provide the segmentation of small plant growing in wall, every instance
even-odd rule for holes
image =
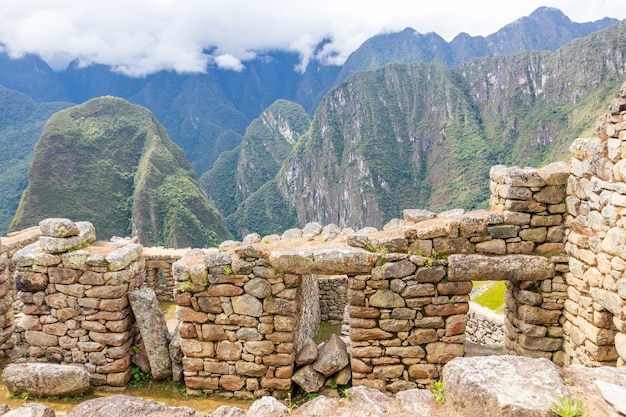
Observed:
[[[561,417],[583,417],[583,405],[581,400],[574,400],[567,396],[559,396],[556,402],[551,405],[550,409],[556,416]]]
[[[225,267],[223,270],[223,274],[227,276],[233,274],[233,270],[229,267]]]
[[[191,288],[191,281],[192,280],[188,279],[187,280],[180,283],[179,287],[180,291],[185,292],[190,290]]]
[[[433,395],[434,399],[437,403],[441,404],[445,403],[445,399],[443,391],[444,390],[444,386],[442,381],[437,381],[433,383]]]

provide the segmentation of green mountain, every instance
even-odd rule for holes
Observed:
[[[144,245],[164,245],[172,247],[207,247],[218,243],[229,236],[221,217],[198,186],[193,169],[186,160],[183,151],[170,140],[165,130],[148,110],[119,98],[102,97],[56,113],[48,121],[36,146],[28,178],[29,181],[10,229],[20,229],[36,224],[45,217],[66,217],[78,220],[87,220],[93,223],[100,239],[107,239],[113,236],[137,235]]]
[[[267,233],[292,227],[297,224],[294,210],[285,205],[283,196],[279,193],[273,180],[295,144],[303,134],[307,132],[310,126],[310,118],[301,105],[284,100],[278,100],[265,110],[248,127],[241,143],[235,150],[223,153],[218,159],[212,169],[201,177],[200,182],[216,206],[227,219],[230,230],[240,235],[244,235],[250,230]],[[272,214],[276,209],[277,203],[281,215],[276,216]],[[270,208],[267,210],[256,210],[260,206]]]
[[[40,134],[46,120],[55,112],[71,105],[63,102],[37,103],[30,98],[16,91],[7,89],[0,85],[0,197],[0,235],[6,234],[10,222],[17,208],[20,197],[27,184],[28,171],[32,157],[32,150]]]
[[[318,107],[310,131],[301,137],[276,177],[247,199],[256,203],[258,212],[271,214],[274,218],[287,217],[290,210],[295,210],[300,226],[310,221],[358,228],[367,225],[379,227],[392,218],[401,216],[402,209],[419,207],[437,211],[458,207],[469,209],[488,207],[488,170],[493,164],[526,165],[537,166],[567,157],[567,148],[574,138],[592,134],[596,115],[601,113],[624,80],[624,57],[626,53],[626,20],[584,39],[577,40],[554,52],[525,52],[510,56],[477,59],[450,69],[437,60],[427,63],[392,64],[378,70],[357,73],[328,93]]]

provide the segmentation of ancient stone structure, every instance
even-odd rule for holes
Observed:
[[[141,245],[124,241],[115,242],[102,246],[94,246],[95,232],[92,225],[87,222],[74,223],[65,219],[47,219],[40,223],[41,236],[38,241],[19,250],[13,255],[15,284],[18,291],[17,299],[21,306],[15,330],[19,337],[21,347],[29,361],[75,364],[83,364],[89,373],[91,384],[95,386],[123,387],[130,381],[130,353],[134,335],[133,318],[128,303],[127,291],[140,287],[143,281],[145,269]]]
[[[426,386],[441,377],[444,364],[463,354],[472,280],[506,281],[504,344],[507,353],[550,360],[558,364],[624,365],[626,358],[626,224],[621,216],[626,216],[626,88],[621,97],[610,104],[610,113],[599,119],[596,139],[577,139],[572,146],[572,163],[556,163],[540,169],[496,166],[490,171],[491,205],[489,212],[454,210],[437,214],[424,210],[404,210],[404,218],[391,221],[380,231],[369,229],[359,231],[315,224],[264,240],[254,233],[241,242],[226,242],[217,249],[198,249],[173,253],[161,248],[144,249],[136,243],[124,239],[95,246],[92,226],[63,219],[47,219],[37,230],[3,238],[0,247],[1,342],[16,341],[29,361],[85,364],[93,385],[122,386],[129,380],[130,348],[137,332],[128,304],[127,292],[145,285],[172,293],[176,303],[182,361],[185,383],[190,390],[244,398],[267,395],[283,396],[291,389],[295,358],[316,332],[321,317],[341,320],[342,287],[346,288],[345,300],[349,317],[352,383],[391,392]],[[15,281],[20,316],[11,337],[11,279]],[[340,370],[324,371],[325,378]]]
[[[626,266],[626,187],[626,123],[624,116],[626,109],[626,88],[622,86],[621,97],[612,101],[609,107],[610,112],[599,119],[596,129],[599,138],[587,139],[577,139],[570,147],[572,157],[567,200],[568,224],[570,228],[566,249],[570,257],[570,271],[566,275],[568,295],[564,311],[565,353],[572,363],[594,366],[617,364],[623,366],[626,360],[626,281],[623,277]]]

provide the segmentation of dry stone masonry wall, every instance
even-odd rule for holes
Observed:
[[[234,250],[232,254],[215,251],[192,251],[173,265],[174,276],[177,283],[175,294],[181,348],[184,355],[183,366],[185,381],[188,389],[208,393],[218,392],[223,395],[241,398],[269,395],[284,397],[290,389],[298,334],[306,334],[306,320],[301,320],[298,315],[320,307],[318,297],[302,297],[301,288],[311,287],[302,284],[305,279],[316,279],[308,274],[284,273],[273,268],[267,259],[268,253],[257,248],[246,246]]]
[[[566,187],[570,167],[562,162],[539,169],[496,166],[490,172],[492,193],[491,211],[503,213],[503,224],[491,227],[489,233],[494,239],[477,244],[477,250],[486,243],[510,254],[540,255],[553,264],[551,273],[541,279],[525,280],[516,280],[506,277],[508,290],[505,296],[506,310],[506,328],[505,345],[508,350],[527,357],[544,357],[563,364],[563,331],[561,314],[567,295],[567,288],[563,274],[569,272],[568,259],[565,255],[565,243],[567,232],[564,222]]]
[[[16,293],[13,275],[15,268],[13,257],[17,251],[28,245],[35,243],[40,237],[39,227],[35,227],[0,238],[0,356],[7,357],[11,353],[15,346],[14,327],[14,317],[12,306]]]
[[[596,129],[599,138],[587,139],[578,139],[569,147],[573,157],[571,161],[571,174],[568,185],[567,210],[570,216],[568,222],[570,229],[566,250],[570,257],[570,272],[566,274],[568,298],[564,310],[565,351],[571,363],[590,366],[615,365],[623,366],[626,360],[626,280],[623,275],[626,270],[626,156],[626,120],[626,88],[622,86],[621,97],[613,100],[610,104],[608,113],[599,118]]]
[[[141,245],[125,241],[113,242],[104,246],[94,246],[95,232],[92,225],[87,222],[74,223],[65,219],[47,219],[40,223],[41,236],[39,241],[25,247],[14,254],[15,271],[14,275],[20,312],[16,324],[16,328],[26,360],[31,361],[84,365],[89,374],[92,385],[112,388],[125,386],[130,381],[130,351],[134,336],[133,319],[128,303],[127,293],[142,283],[145,268]]]

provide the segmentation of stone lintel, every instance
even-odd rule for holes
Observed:
[[[448,257],[448,279],[451,281],[469,281],[480,280],[499,281],[503,280],[514,281],[535,281],[550,278],[555,275],[554,263],[545,257],[526,255],[488,256],[480,255],[466,255],[456,254]]]
[[[272,266],[283,272],[298,274],[319,274],[324,275],[343,274],[347,275],[369,273],[379,259],[381,255],[377,253],[373,253],[359,248],[339,246],[333,246],[331,247],[312,247],[292,248],[282,249],[274,251],[270,254],[269,261]]]

